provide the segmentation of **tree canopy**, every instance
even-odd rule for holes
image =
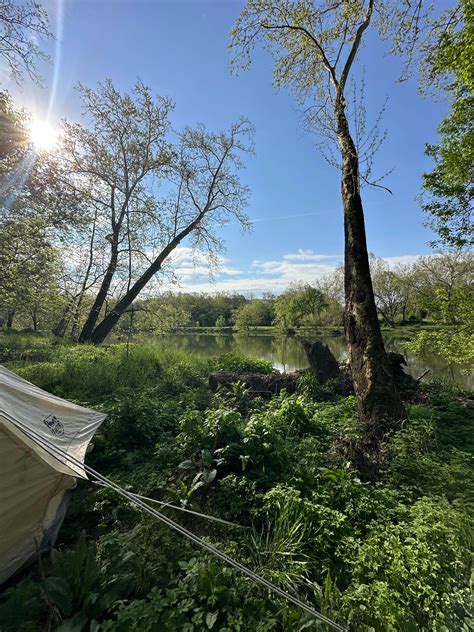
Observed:
[[[474,132],[472,122],[472,113],[474,109],[474,70],[472,60],[474,56],[474,5],[468,0],[461,0],[459,6],[462,11],[462,23],[457,29],[453,27],[445,30],[439,40],[439,44],[431,59],[430,75],[435,85],[442,89],[452,101],[450,112],[439,127],[440,143],[427,146],[426,154],[434,160],[435,166],[432,171],[424,174],[423,184],[425,193],[422,199],[423,208],[430,216],[428,223],[436,232],[441,243],[450,247],[462,247],[472,245],[473,240],[474,160]]]

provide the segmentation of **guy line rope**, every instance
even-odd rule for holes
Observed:
[[[302,610],[316,619],[341,632],[349,632],[345,628],[309,606],[294,596],[280,588],[229,556],[157,510],[145,503],[139,495],[129,492],[81,461],[70,455],[41,435],[21,422],[8,416],[9,421],[37,443],[47,452],[66,465],[70,463],[86,471],[93,480],[110,489],[129,501],[132,505],[153,516],[200,547],[222,560],[265,588],[298,607]]]

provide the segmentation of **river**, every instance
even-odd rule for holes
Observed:
[[[307,360],[299,342],[293,337],[282,337],[265,334],[221,334],[199,333],[184,333],[182,334],[167,334],[153,339],[154,343],[163,349],[180,350],[192,354],[197,354],[207,356],[214,356],[226,353],[259,358],[270,361],[277,370],[284,372],[288,372],[308,366]],[[448,365],[435,356],[419,357],[412,356],[406,352],[401,341],[387,338],[386,343],[387,350],[395,351],[403,354],[407,360],[406,371],[417,378],[429,368],[429,372],[424,379],[428,381],[435,379],[453,382],[465,388],[474,389],[474,376],[463,373],[458,365]],[[334,337],[324,336],[319,339],[327,344],[334,355],[338,360],[343,361],[347,354],[344,336]]]

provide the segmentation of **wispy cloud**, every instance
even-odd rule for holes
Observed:
[[[251,224],[256,223],[270,221],[274,222],[280,220],[287,220],[291,219],[309,217],[329,215],[334,213],[334,211],[319,211],[321,212],[298,213],[276,216],[271,216],[259,218],[252,218],[249,220]]]
[[[410,265],[416,262],[422,255],[402,255],[400,256],[386,257],[382,259],[387,263],[390,268],[394,268],[398,265]],[[430,256],[436,256],[435,254]]]
[[[311,250],[305,250],[299,249],[296,253],[292,253],[284,255],[283,258],[284,260],[295,261],[321,261],[339,259],[342,257],[339,255],[332,255],[316,254]]]
[[[189,292],[203,292],[207,293],[230,292],[259,295],[268,292],[278,294],[286,290],[293,283],[314,283],[331,275],[342,262],[342,255],[336,255],[317,253],[311,250],[300,249],[295,252],[284,254],[280,259],[270,260],[254,260],[247,269],[242,269],[232,266],[230,260],[222,259],[220,269],[211,281],[208,277],[208,267],[202,263],[205,258],[205,254],[198,255],[199,264],[188,265],[191,254],[186,248],[178,254],[179,264],[176,268],[176,272],[180,279],[179,287],[174,286],[174,291]],[[395,267],[400,264],[411,264],[418,259],[420,255],[401,255],[384,258],[390,267]]]
[[[209,266],[202,266],[196,265],[194,266],[184,266],[173,268],[173,270],[176,276],[182,279],[187,280],[198,277],[204,277],[209,276]],[[218,276],[237,276],[242,274],[242,271],[236,268],[221,266],[218,270]]]

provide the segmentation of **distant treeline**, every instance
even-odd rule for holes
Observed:
[[[340,327],[343,323],[343,274],[341,269],[336,269],[332,276],[313,284],[295,283],[279,296],[269,293],[256,297],[226,293],[206,294],[169,292],[135,301],[118,324],[117,333],[162,333],[198,327],[232,328],[239,331],[246,331],[255,327],[273,326],[283,333],[305,327]],[[418,259],[414,264],[391,267],[382,259],[372,258],[371,263],[375,298],[381,322],[390,327],[411,322],[422,322],[427,319],[433,322],[464,327],[468,324],[472,294],[472,254],[446,253]],[[94,292],[86,291],[79,299],[62,290],[62,275],[59,269],[44,267],[31,271],[20,258],[15,268],[15,258],[9,258],[11,276],[5,275],[0,280],[0,324],[5,328],[44,330],[73,339],[77,338],[93,302]],[[107,302],[103,309],[104,316],[114,308],[114,302]],[[8,243],[0,256],[8,254]]]

